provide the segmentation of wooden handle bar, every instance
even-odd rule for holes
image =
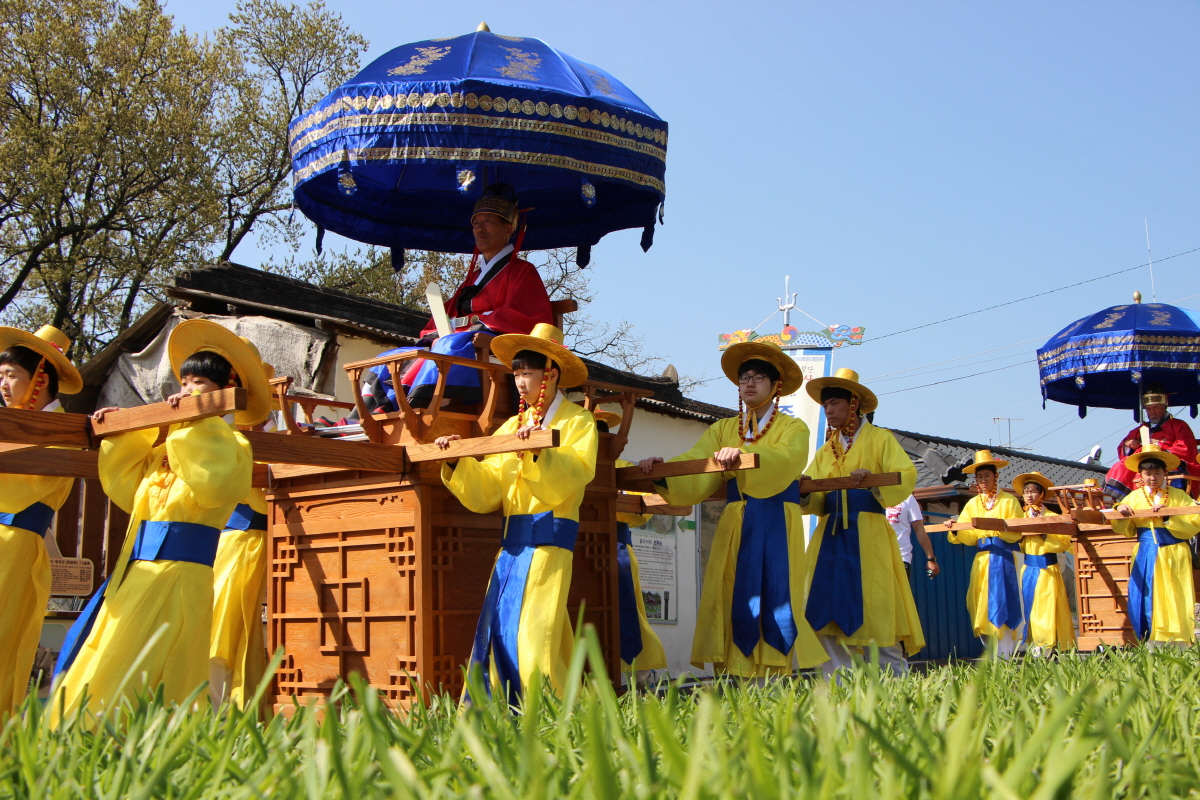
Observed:
[[[422,462],[457,459],[467,457],[534,450],[558,447],[560,443],[560,431],[556,429],[532,431],[527,439],[520,439],[514,434],[499,436],[490,436],[461,439],[450,442],[447,448],[443,450],[434,444],[410,445],[406,447],[409,460],[415,463]]]
[[[649,473],[644,473],[638,465],[616,469],[616,482],[618,488],[633,491],[643,490],[648,482],[668,477],[710,473],[727,471],[713,458],[672,462],[665,462],[654,465]],[[759,465],[759,454],[744,453],[739,456],[739,461],[734,470],[756,469]]]
[[[222,416],[247,408],[247,394],[244,388],[227,388],[219,391],[181,397],[177,408],[172,408],[167,401],[106,413],[102,422],[91,422],[91,429],[94,436],[99,437],[163,426],[215,416]]]
[[[1133,510],[1130,516],[1126,517],[1116,510],[1107,510],[1100,512],[1104,519],[1110,520],[1157,518],[1193,514],[1200,514],[1200,506],[1194,506],[1180,507],[1163,507],[1156,512],[1150,509],[1139,509]]]

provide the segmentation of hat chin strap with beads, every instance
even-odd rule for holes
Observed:
[[[547,359],[547,366],[545,367],[537,401],[534,406],[530,406],[523,395],[520,399],[517,418],[517,428],[520,429],[529,425],[540,427],[544,419],[544,411],[546,404],[546,391],[550,372],[549,359]],[[525,416],[526,411],[530,412],[530,418],[527,423]],[[525,451],[517,452],[518,458],[523,457]]]
[[[739,422],[738,433],[740,442],[756,443],[766,435],[774,423],[778,415],[778,404],[781,394],[782,380],[774,383],[774,392],[767,400],[757,406],[750,408],[748,414],[745,408],[745,403],[739,391],[738,418]],[[757,412],[772,402],[775,402],[775,409],[767,423],[760,432],[757,425],[759,417]],[[749,416],[751,425],[749,438],[747,440],[746,421],[746,416]]]
[[[857,395],[852,395],[850,402],[850,412],[846,421],[843,425],[837,428],[827,426],[826,438],[835,458],[835,464],[839,467],[854,445],[854,437],[859,427],[860,418],[857,412],[860,406],[860,401]],[[847,439],[847,444],[844,452],[840,451],[840,440],[843,435]]]
[[[38,366],[35,370],[21,400],[12,407],[19,409],[36,410],[36,406],[41,390],[49,384],[49,378],[45,373],[46,357],[41,357]]]

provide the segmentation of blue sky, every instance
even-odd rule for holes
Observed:
[[[1155,260],[1200,247],[1200,5],[1193,2],[804,2],[410,3],[360,0],[330,4],[372,42],[363,64],[401,43],[467,33],[485,19],[496,33],[538,38],[616,75],[670,124],[666,218],[648,255],[639,251],[637,230],[608,235],[593,252],[596,317],[633,320],[651,351],[662,354],[683,373],[718,375],[717,334],[756,325],[773,311],[788,274],[800,308],[824,322],[867,326],[866,344],[838,352],[837,365],[854,367],[881,396],[879,424],[943,436],[1001,443],[993,417],[1013,417],[1013,444],[1062,458],[1077,458],[1099,442],[1110,460],[1120,434],[1132,426],[1131,412],[1095,409],[1081,422],[1067,406],[1041,407],[1033,352],[1040,343],[1078,317],[1152,291],[1147,269],[914,332],[880,338],[890,333],[1145,263],[1147,216]],[[1156,265],[1155,288],[1158,301],[1200,308],[1200,252]],[[201,33],[223,24],[233,2],[174,0],[167,9],[190,30]],[[716,379],[695,392],[696,398],[729,406],[736,400],[734,387]],[[1011,365],[1009,369],[917,390],[913,387]],[[236,258],[251,264],[259,254],[250,246]],[[759,332],[778,331],[778,315]]]

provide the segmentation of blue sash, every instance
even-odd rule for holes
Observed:
[[[1032,608],[1036,591],[1036,587],[1042,571],[1049,566],[1058,564],[1058,557],[1056,553],[1041,555],[1028,554],[1024,556],[1024,569],[1021,583],[1023,606],[1025,622],[1024,641],[1028,641],[1030,634]]]
[[[636,594],[637,590],[633,579],[632,566],[629,549],[632,541],[631,529],[627,523],[617,522],[617,566],[621,659],[626,663],[632,665],[643,648]]]
[[[858,515],[864,513],[884,514],[884,509],[868,489],[853,489],[826,493],[825,500],[827,514],[805,616],[815,632],[834,621],[846,636],[851,636],[862,626],[864,618],[863,604],[861,556],[859,544]],[[846,499],[843,509],[843,495]]]
[[[733,590],[731,614],[733,642],[746,657],[750,657],[760,639],[785,655],[791,652],[797,633],[790,595],[790,568],[787,523],[784,503],[800,504],[799,482],[794,482],[773,497],[759,498],[742,495],[735,479],[727,482],[727,502],[744,501],[743,517]]]
[[[236,530],[240,531],[257,530],[267,530],[268,518],[266,514],[255,512],[249,504],[238,504],[226,525],[224,530]]]
[[[579,527],[579,521],[555,518],[551,511],[538,514],[513,515],[506,518],[505,533],[500,552],[492,572],[476,629],[470,660],[470,665],[479,665],[490,697],[491,689],[489,655],[495,660],[499,684],[507,686],[509,703],[515,705],[521,699],[522,687],[519,669],[518,646],[519,623],[530,565],[536,547],[550,545],[573,551]]]
[[[988,621],[998,629],[1006,626],[1015,631],[1022,622],[1022,609],[1013,553],[1019,550],[1018,544],[1007,542],[1000,537],[979,537],[977,544],[978,550],[988,553]]]
[[[14,514],[0,514],[0,525],[5,525],[29,531],[39,536],[44,536],[54,518],[55,510],[44,503],[36,502],[21,511]]]
[[[1152,630],[1153,612],[1153,592],[1155,568],[1159,548],[1187,542],[1173,536],[1167,528],[1138,527],[1138,550],[1131,572],[1128,585],[1129,618],[1135,634],[1142,639],[1148,638]]]
[[[196,563],[211,567],[214,562],[221,531],[213,527],[187,522],[158,522],[142,521],[139,526],[130,560],[165,561],[179,561]],[[89,635],[102,605],[108,584],[107,578],[93,595],[69,630],[55,665],[53,680],[69,669]]]

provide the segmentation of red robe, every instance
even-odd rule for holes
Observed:
[[[1150,428],[1150,438],[1164,450],[1173,453],[1181,459],[1180,470],[1192,476],[1200,476],[1200,466],[1197,462],[1197,441],[1187,422],[1173,417],[1169,417],[1161,423]],[[1127,494],[1135,489],[1135,474],[1125,466],[1124,459],[1130,455],[1141,451],[1140,445],[1132,449],[1126,447],[1125,442],[1131,440],[1140,443],[1140,426],[1123,437],[1117,448],[1118,461],[1111,467],[1106,476],[1106,486]],[[1186,491],[1195,498],[1200,491],[1200,483],[1190,481]]]
[[[487,328],[500,334],[529,334],[537,323],[555,323],[548,295],[541,277],[533,265],[513,254],[506,265],[499,270],[470,301],[467,308],[459,309],[459,300],[465,289],[474,286],[475,277],[479,274],[479,267],[473,264],[468,276],[446,303],[446,313],[451,318],[476,314]],[[423,337],[437,332],[432,317],[422,331]],[[470,325],[465,324],[454,327],[456,331],[466,330]]]

